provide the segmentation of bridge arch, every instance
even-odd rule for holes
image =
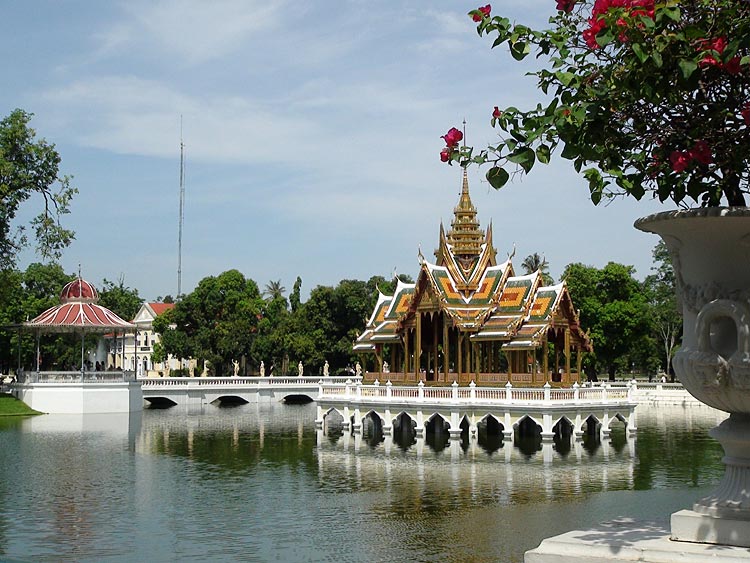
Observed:
[[[451,426],[449,421],[444,416],[437,412],[435,412],[428,417],[424,424],[425,430],[427,432],[437,433],[444,432],[449,430]]]
[[[329,415],[334,415],[333,419],[334,418],[337,419],[340,417],[343,422],[345,419],[343,413],[336,408],[335,407],[331,407],[323,413],[322,418],[326,421],[329,417]]]
[[[563,415],[553,422],[552,430],[556,435],[563,436],[570,436],[575,430],[575,426],[574,422],[570,420],[567,416]]]
[[[382,416],[375,410],[371,409],[365,413],[361,418],[362,428],[370,427],[372,431],[376,432],[382,432],[382,428],[385,422]]]
[[[478,421],[477,425],[478,429],[481,429],[485,432],[492,435],[501,434],[505,431],[505,427],[501,419],[493,413],[487,413]]]
[[[392,418],[391,424],[394,430],[394,431],[405,432],[411,432],[415,431],[417,423],[415,419],[406,411],[402,411]]]
[[[210,402],[213,404],[218,404],[218,406],[225,407],[239,406],[250,403],[247,399],[237,395],[222,395]]]
[[[608,422],[610,426],[613,421],[618,421],[622,422],[625,426],[627,429],[628,424],[628,420],[623,414],[618,411],[614,414],[614,415],[610,417],[608,421]]]
[[[307,394],[303,393],[292,393],[282,397],[281,402],[285,404],[307,404],[313,402],[314,398]]]
[[[174,401],[166,397],[144,397],[144,400],[149,403],[148,408],[159,409],[165,409],[170,408],[178,404]]]
[[[597,435],[602,425],[602,421],[593,413],[583,420],[579,431],[585,434]]]
[[[531,415],[525,414],[516,421],[513,425],[514,430],[521,434],[534,433],[541,433],[543,429],[543,424]]]

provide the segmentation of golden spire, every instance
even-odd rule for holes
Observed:
[[[479,227],[479,223],[477,219],[477,212],[470,198],[467,173],[464,167],[462,190],[458,204],[454,209],[454,218],[451,224],[451,229],[447,235],[448,242],[451,246],[453,254],[459,257],[474,257],[480,255],[485,236],[483,231]]]

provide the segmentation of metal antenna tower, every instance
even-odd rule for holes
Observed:
[[[183,137],[182,116],[181,114],[180,125],[180,174],[179,214],[178,245],[178,257],[177,280],[177,292],[176,299],[180,299],[182,292],[181,286],[182,264],[182,237],[184,218],[185,189],[184,182],[184,148]]]

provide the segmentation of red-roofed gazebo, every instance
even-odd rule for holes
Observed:
[[[135,373],[116,370],[114,366],[87,366],[85,337],[90,334],[109,335],[123,338],[122,352],[124,357],[124,347],[125,334],[137,332],[137,326],[124,320],[108,309],[98,304],[99,294],[94,286],[80,277],[67,284],[60,293],[60,304],[50,308],[31,320],[15,326],[19,330],[33,331],[36,338],[36,369],[25,372],[21,370],[20,353],[17,380],[12,386],[13,394],[33,408],[42,412],[66,414],[127,413],[141,410],[143,401],[140,382],[136,380]],[[71,333],[80,334],[81,358],[80,370],[41,371],[39,348],[40,336],[46,333]]]
[[[48,309],[33,319],[24,323],[23,327],[35,332],[37,339],[37,361],[36,370],[39,374],[39,337],[41,333],[57,333],[72,332],[81,334],[81,372],[84,373],[85,357],[84,341],[86,334],[95,333],[114,333],[115,337],[120,334],[136,331],[137,326],[124,320],[110,310],[98,304],[99,294],[93,285],[79,277],[65,286],[60,295],[60,304]]]

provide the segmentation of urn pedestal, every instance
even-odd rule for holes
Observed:
[[[683,312],[683,343],[674,360],[675,373],[687,390],[701,402],[729,413],[730,417],[709,433],[724,447],[726,472],[716,490],[696,502],[691,510],[682,510],[671,515],[670,530],[658,524],[630,521],[614,521],[593,529],[572,532],[544,540],[536,549],[526,552],[525,563],[559,563],[648,561],[655,562],[701,562],[710,560],[731,563],[750,560],[750,210],[745,208],[708,208],[661,213],[638,220],[635,225],[638,229],[660,235],[669,249],[676,276],[678,296]]]
[[[724,447],[726,472],[717,489],[710,495],[697,501],[691,510],[683,510],[672,515],[671,529],[674,540],[750,547],[750,210],[743,208],[705,208],[656,214],[636,221],[635,228],[660,235],[668,247],[675,273],[678,296],[683,312],[683,344],[674,359],[675,373],[687,390],[701,402],[729,413],[730,417],[709,433]]]

